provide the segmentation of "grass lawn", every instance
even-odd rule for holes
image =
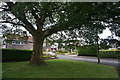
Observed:
[[[114,67],[92,63],[83,62],[70,60],[63,60],[58,59],[54,60],[46,60],[47,65],[38,66],[34,65],[30,65],[29,62],[14,62],[4,63],[2,64],[3,70],[3,75],[2,73],[3,78],[118,78],[118,76],[116,71]]]

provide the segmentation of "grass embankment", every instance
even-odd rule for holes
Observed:
[[[57,59],[59,60],[46,60],[47,65],[38,66],[34,65],[30,65],[29,62],[17,62],[3,63],[2,68],[3,66],[3,75],[2,73],[3,78],[116,78],[118,77],[114,67],[104,65],[100,65],[93,63],[82,62],[78,61],[66,60],[61,60]]]

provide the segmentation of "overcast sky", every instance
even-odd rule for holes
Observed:
[[[111,32],[107,27],[103,32],[103,33],[98,36],[101,38],[108,38],[106,37],[111,36]]]
[[[111,30],[110,32],[109,28],[106,28],[103,32],[103,33],[99,35],[99,37],[104,39],[107,38],[107,37],[112,35]],[[117,39],[119,38],[114,35],[114,38]]]

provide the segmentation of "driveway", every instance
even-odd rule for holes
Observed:
[[[64,55],[58,54],[58,59],[64,59],[73,60],[82,61],[94,63],[98,63],[96,62],[98,61],[96,57],[90,57],[84,56],[70,55]],[[119,59],[100,59],[101,64],[113,66],[116,68],[120,75],[120,61],[117,60]]]

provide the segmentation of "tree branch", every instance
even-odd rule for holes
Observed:
[[[49,36],[53,34],[53,33],[57,33],[59,31],[68,30],[72,30],[76,28],[76,29],[80,27],[81,25],[82,27],[82,24],[76,25],[71,26],[66,23],[65,24],[58,27],[54,26],[50,29],[46,30],[44,35],[48,37]]]
[[[25,17],[25,13],[20,13],[18,12],[16,13],[12,11],[10,12],[19,20],[25,24],[24,28],[29,31],[33,36],[36,31],[32,24],[28,21],[27,20]],[[10,9],[11,11],[12,9],[16,4],[13,4],[13,2],[6,2],[8,6]],[[22,17],[20,17],[21,14]],[[17,2],[17,4],[18,4],[18,3]],[[20,14],[17,14],[18,13]]]

